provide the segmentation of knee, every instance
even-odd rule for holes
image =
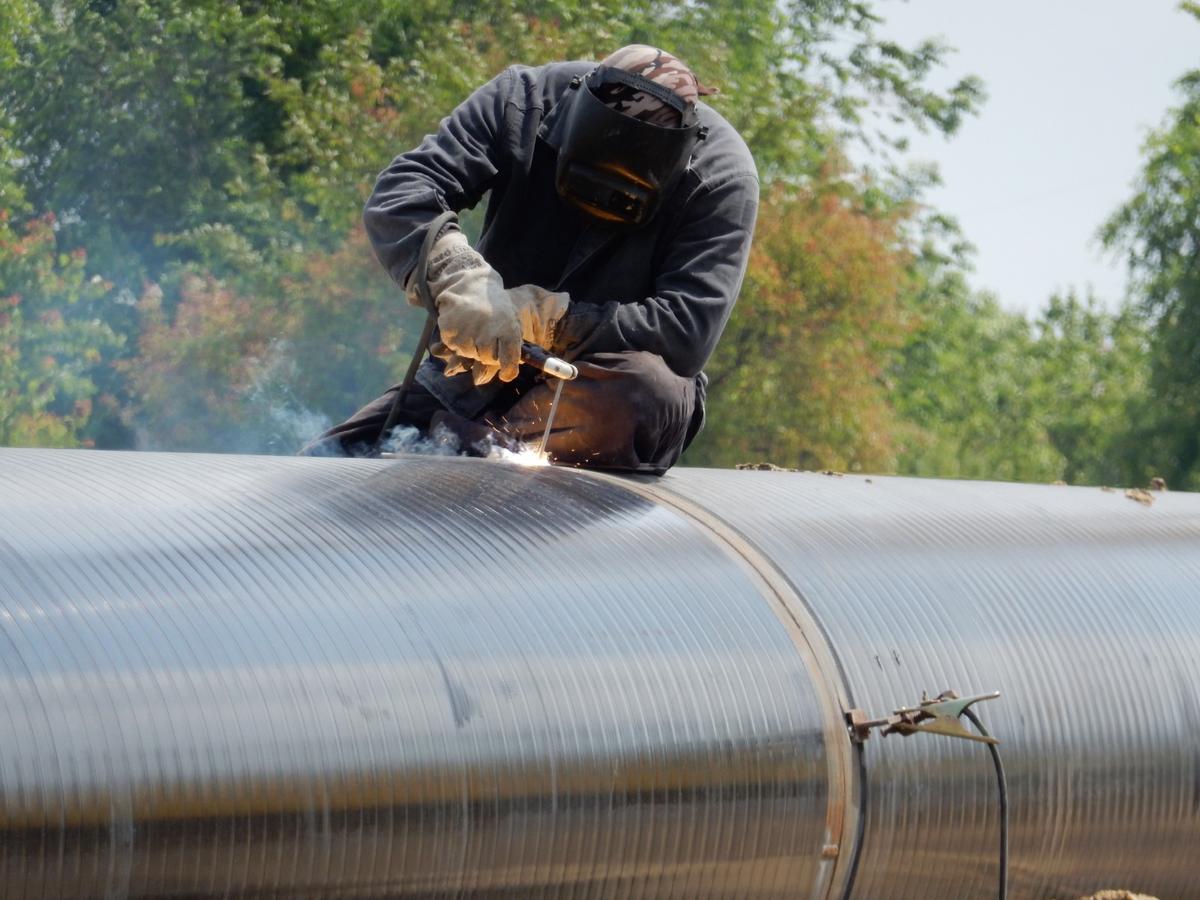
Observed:
[[[689,418],[696,400],[694,380],[682,377],[673,372],[661,356],[645,351],[626,351],[582,357],[578,362],[596,367],[604,372],[604,376],[597,380],[597,388],[608,396],[609,401],[613,407],[628,410],[632,422],[647,416],[653,419],[680,417]]]
[[[659,356],[650,352],[633,352],[598,354],[580,359],[580,379],[571,386],[571,411],[568,415],[572,426],[552,440],[550,446],[554,460],[583,465],[630,470],[664,471],[678,459],[697,401],[695,381],[677,376]]]

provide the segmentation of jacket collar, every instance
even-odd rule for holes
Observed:
[[[557,152],[562,145],[565,122],[565,115],[566,103],[559,100],[543,119],[538,130],[538,137]],[[570,93],[569,90],[563,93]]]

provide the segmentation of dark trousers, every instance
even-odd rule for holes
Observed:
[[[559,405],[545,449],[554,463],[627,471],[663,473],[676,462],[703,422],[695,380],[676,376],[658,355],[633,351],[594,354],[575,360],[580,378],[564,383]],[[541,439],[556,387],[554,378],[534,377],[525,370],[470,426],[534,445]],[[398,390],[397,385],[303,448],[301,455],[370,455]],[[419,384],[412,384],[405,398],[398,422],[427,434],[435,418],[451,426],[465,421],[447,413],[437,399]]]

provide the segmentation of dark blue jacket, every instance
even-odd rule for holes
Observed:
[[[703,367],[713,351],[731,313],[745,271],[757,209],[758,181],[752,157],[739,135],[716,111],[701,103],[697,114],[710,135],[698,144],[688,170],[652,220],[634,232],[591,220],[559,199],[554,185],[559,134],[557,110],[572,78],[592,70],[594,62],[565,62],[536,67],[512,66],[472,94],[415,149],[397,157],[380,176],[363,216],[376,254],[398,285],[411,273],[428,223],[443,210],[473,207],[490,190],[483,232],[477,248],[508,285],[532,284],[569,293],[573,304],[557,330],[555,351],[570,359],[589,352],[641,350],[659,354],[678,375],[697,378],[703,395]],[[480,413],[501,388],[499,381],[476,388],[467,374],[445,379],[440,359],[424,363],[417,379],[453,411],[470,418]]]

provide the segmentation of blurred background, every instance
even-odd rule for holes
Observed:
[[[399,379],[421,324],[371,254],[358,216],[376,175],[396,154],[410,148],[474,88],[509,64],[599,57],[628,42],[654,43],[676,52],[721,93],[710,100],[747,138],[763,178],[763,199],[749,272],[733,319],[709,368],[710,423],[683,463],[721,466],[760,461],[795,468],[1137,486],[1159,475],[1173,488],[1200,488],[1200,68],[1200,4],[1166,2],[963,3],[946,0],[688,0],[557,0],[475,3],[458,0],[261,0],[6,0],[0,7],[0,445],[288,453]]]

